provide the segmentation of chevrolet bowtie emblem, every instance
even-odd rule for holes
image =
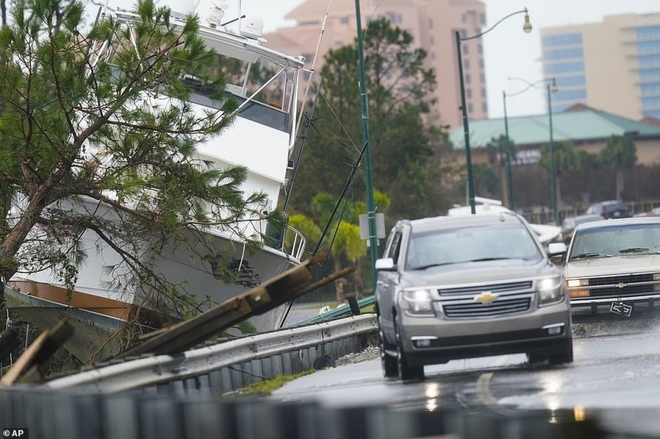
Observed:
[[[485,292],[474,298],[474,300],[483,303],[489,303],[495,300],[499,297],[499,294],[493,294],[490,292]]]
[[[627,285],[627,284],[620,282],[622,283],[615,284],[614,287],[619,288],[621,289],[626,287]]]

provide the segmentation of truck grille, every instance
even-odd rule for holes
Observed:
[[[653,282],[653,273],[647,274],[639,274],[629,275],[613,276],[593,278],[589,278],[589,286],[596,286],[613,285],[622,283],[629,284],[644,282]]]
[[[653,281],[653,273],[649,274],[641,274],[601,277],[589,279],[589,292],[590,297],[622,297],[630,295],[634,295],[654,293],[654,286],[657,282]]]
[[[445,304],[442,306],[444,313],[447,318],[457,318],[486,317],[499,316],[524,312],[529,310],[531,305],[531,297],[518,297],[509,299],[505,298],[496,300],[487,304],[478,302],[454,304]]]

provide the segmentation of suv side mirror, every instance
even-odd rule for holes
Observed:
[[[555,242],[549,244],[547,253],[553,263],[559,265],[564,262],[564,258],[567,252],[567,247],[565,243],[561,242]]]
[[[548,255],[552,257],[567,253],[567,247],[565,243],[561,242],[554,242],[549,244],[548,249]]]
[[[375,268],[378,270],[385,271],[394,271],[396,270],[396,266],[392,258],[382,258],[384,259],[380,259],[376,260],[375,264]]]

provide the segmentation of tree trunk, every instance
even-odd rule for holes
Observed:
[[[361,262],[361,258],[357,258],[355,262],[355,269],[354,273],[355,289],[359,299],[364,297],[364,284],[362,278]]]
[[[616,171],[616,199],[619,200],[623,200],[624,182],[624,173],[622,168],[617,168]]]
[[[556,185],[556,195],[557,209],[560,210],[562,206],[561,187],[561,179],[559,175],[558,176],[557,174],[555,183]]]
[[[344,291],[346,283],[346,279],[340,278],[334,281],[335,285],[336,297],[337,304],[345,303],[345,295]],[[339,256],[333,256],[334,272],[336,273],[341,270],[341,262]]]

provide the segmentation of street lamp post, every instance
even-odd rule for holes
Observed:
[[[474,183],[473,179],[469,133],[469,124],[467,112],[464,80],[463,73],[461,42],[473,39],[479,38],[493,29],[500,23],[510,17],[524,12],[524,19],[523,30],[527,33],[531,32],[532,28],[529,17],[527,8],[510,14],[502,18],[491,27],[485,31],[473,36],[462,38],[459,31],[455,32],[457,51],[457,58],[458,64],[461,99],[461,107],[464,132],[465,144],[467,183],[469,203],[472,215],[476,213]]]
[[[533,83],[531,83],[523,78],[513,77],[508,77],[509,80],[516,79],[524,82],[529,86],[524,89],[515,93],[509,94],[509,96],[517,95],[522,93],[533,87],[536,88],[536,85],[544,82],[546,83],[548,115],[549,119],[549,137],[550,159],[551,198],[552,220],[553,224],[556,225],[558,220],[557,211],[558,211],[557,202],[556,173],[556,150],[553,137],[553,126],[552,103],[551,97],[553,92],[556,91],[556,82],[555,78],[544,78]],[[508,128],[506,118],[506,103],[505,106],[505,127],[507,139],[508,139]]]
[[[357,25],[358,58],[359,64],[359,83],[361,100],[362,126],[365,149],[365,154],[364,159],[366,179],[368,219],[369,241],[368,239],[371,267],[371,271],[374,293],[376,288],[377,275],[375,265],[378,253],[378,244],[376,222],[374,189],[372,177],[371,158],[370,132],[368,112],[368,102],[366,80],[362,27],[359,0],[355,0],[355,5]]]
[[[507,182],[509,208],[514,212],[516,208],[515,203],[513,187],[512,158],[511,144],[509,136],[508,123],[506,101],[506,92],[503,91],[504,120],[505,124],[506,154]]]
[[[553,137],[553,121],[552,117],[551,88],[551,83],[546,80],[548,112],[549,116],[550,143],[549,143],[551,159],[551,192],[552,214],[552,220],[554,225],[557,225],[557,201],[556,178],[556,152]],[[552,80],[553,88],[555,83],[554,77]]]

